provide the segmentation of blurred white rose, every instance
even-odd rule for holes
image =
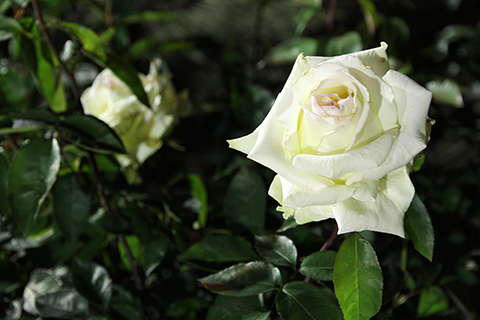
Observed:
[[[250,135],[229,141],[231,147],[247,154],[249,158],[268,167],[277,173],[268,193],[279,202],[285,218],[293,215],[299,224],[331,218],[336,219],[340,233],[367,230],[384,232],[404,236],[403,217],[414,195],[414,188],[409,177],[407,167],[416,155],[426,147],[426,129],[427,113],[431,99],[431,93],[406,76],[390,69],[386,53],[387,45],[383,42],[381,47],[336,57],[309,57],[299,56],[283,89],[263,123]]]
[[[129,183],[133,184],[141,181],[136,171],[141,164],[161,147],[163,143],[162,138],[172,126],[178,113],[179,100],[185,100],[185,95],[178,96],[171,82],[171,74],[159,72],[162,62],[160,58],[151,61],[148,75],[138,74],[148,97],[151,109],[144,105],[132,92],[125,83],[120,80],[111,70],[105,69],[97,76],[92,85],[83,92],[81,100],[85,114],[94,116],[108,124],[120,137],[125,147],[127,153],[123,155],[115,155]]]

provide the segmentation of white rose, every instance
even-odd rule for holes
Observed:
[[[278,209],[284,213],[284,219],[293,215],[299,224],[333,218],[338,222],[339,234],[356,231],[369,230],[404,236],[403,217],[414,195],[414,188],[409,177],[407,167],[416,155],[426,147],[426,127],[427,113],[431,99],[431,93],[406,76],[390,69],[386,53],[387,45],[383,42],[381,47],[336,57],[298,57],[283,89],[263,123],[250,135],[229,141],[230,147],[246,153],[249,158],[277,172],[268,193],[282,205]]]
[[[85,114],[93,115],[108,124],[118,135],[124,144],[127,154],[116,156],[122,168],[129,183],[139,183],[139,178],[135,171],[142,163],[163,146],[162,138],[174,122],[178,103],[176,93],[170,79],[170,74],[157,72],[161,66],[161,59],[156,59],[151,62],[148,75],[138,74],[148,97],[151,109],[144,105],[131,91],[126,84],[116,77],[111,70],[105,69],[97,76],[92,85],[83,92],[81,99]]]

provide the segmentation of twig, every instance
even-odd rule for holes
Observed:
[[[333,243],[337,237],[338,227],[339,226],[335,226],[330,236],[327,240],[323,245],[320,250],[320,251],[324,251],[330,247]]]
[[[67,68],[61,59],[51,40],[44,21],[37,0],[31,0],[36,17],[37,23],[44,38],[51,51],[52,51],[58,61],[60,69],[63,71],[71,87],[76,103],[79,107],[79,111],[83,114],[83,108],[81,107],[79,90],[75,83],[73,76]]]
[[[328,32],[332,32],[333,30],[334,24],[334,20],[336,9],[337,0],[330,0],[328,11],[327,20],[327,26]]]
[[[133,275],[134,282],[137,290],[142,290],[142,284],[140,280],[140,276],[136,265],[135,260],[123,234],[120,234],[118,237],[120,243],[124,249],[126,257],[131,267]]]
[[[465,320],[472,320],[472,314],[468,309],[454,293],[448,287],[444,287],[446,292],[450,297],[458,308],[459,308],[463,315]]]
[[[115,215],[114,214],[107,200],[105,193],[103,184],[101,180],[99,170],[94,158],[92,152],[88,151],[87,157],[89,162],[89,165],[94,175],[96,182],[97,187],[97,191],[100,201],[102,207],[105,211],[106,215],[111,217]],[[139,272],[130,248],[127,243],[123,234],[121,234],[117,237],[120,243],[124,249],[126,257],[131,267],[133,275],[135,285],[137,290],[142,290],[142,285]]]

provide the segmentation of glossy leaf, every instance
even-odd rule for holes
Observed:
[[[114,290],[112,296],[109,308],[122,316],[116,317],[121,319],[125,318],[129,320],[135,320],[142,319],[143,317],[142,307],[131,293],[127,290],[120,286],[114,286]]]
[[[277,310],[283,319],[294,320],[315,320],[319,319],[326,320],[343,320],[342,313],[332,291],[325,287],[318,287],[309,283],[297,281],[293,281],[286,284],[278,294],[276,301]]]
[[[19,120],[17,119],[26,120],[30,120],[48,124],[54,125],[58,122],[58,118],[55,114],[48,110],[42,109],[30,109],[32,110],[28,110],[25,112],[16,114],[10,117],[14,120]]]
[[[23,294],[23,306],[24,310],[31,314],[36,315],[40,314],[36,306],[36,299],[40,296],[57,291],[61,289],[61,281],[54,276],[51,272],[42,270],[32,272],[29,281],[25,287]]]
[[[0,41],[3,41],[9,39],[14,35],[22,31],[22,28],[19,22],[12,18],[0,15]]]
[[[226,295],[239,296],[245,296],[254,295],[274,290],[280,286],[282,281],[279,269],[278,269],[270,264],[262,262],[251,262],[249,263],[241,263],[230,267],[219,272],[200,279],[199,280],[205,288],[215,293]]]
[[[280,233],[281,233],[294,228],[298,226],[294,217],[292,216],[291,216],[283,222],[281,227],[275,232]]]
[[[35,302],[38,311],[42,316],[50,318],[68,319],[72,319],[80,317],[86,317],[89,313],[89,306],[87,300],[74,290],[69,288],[62,288],[56,291],[42,295],[36,298]]]
[[[334,269],[334,284],[335,292],[346,320],[356,320],[369,319],[379,311],[382,301],[382,291],[383,285],[382,272],[375,253],[370,243],[355,232],[349,235],[342,244],[338,252]]]
[[[269,319],[270,311],[265,311],[264,309],[260,308],[247,308],[243,308],[235,309],[231,311],[222,317],[221,320],[265,320]]]
[[[259,296],[253,296],[237,297],[231,296],[217,295],[213,304],[209,309],[207,315],[206,320],[216,320],[221,319],[225,316],[234,310],[240,309],[260,309],[261,307]]]
[[[232,235],[212,235],[207,237],[200,242],[193,245],[181,256],[182,259],[194,261],[217,262],[240,262],[254,260],[258,258],[258,256],[252,248],[249,242],[248,242],[241,237]]]
[[[53,188],[53,194],[54,200],[53,204],[54,210],[54,216],[59,228],[70,243],[74,243],[80,235],[88,219],[90,212],[90,203],[91,201],[89,192],[83,189],[81,185],[81,177],[73,174],[70,174],[59,177]]]
[[[105,267],[89,261],[83,261],[79,259],[75,259],[73,262],[72,271],[72,281],[76,289],[85,297],[94,302],[100,302],[107,306],[112,295],[112,280]]]
[[[208,207],[208,197],[207,190],[202,180],[198,175],[192,174],[188,174],[187,176],[190,182],[193,197],[198,201],[200,207],[198,211],[199,216],[198,220],[202,228],[205,227],[207,221]]]
[[[292,240],[285,236],[277,235],[268,235],[266,236],[255,236],[255,247],[260,254],[261,255],[270,262],[276,265],[289,266],[296,267],[297,250]]]
[[[122,142],[115,132],[106,124],[100,120],[92,116],[86,115],[78,115],[74,114],[67,117],[61,122],[61,127],[65,129],[60,133],[68,140],[87,149],[102,153],[126,153]]]
[[[336,252],[332,251],[320,251],[312,254],[307,257],[302,263],[299,270],[303,275],[310,277],[316,280],[323,281],[333,281],[333,275],[334,267],[336,256]]]
[[[461,91],[459,86],[455,81],[448,79],[442,80],[444,81],[437,80],[426,83],[426,88],[431,91],[433,95],[433,99],[438,102],[450,105],[457,108],[463,108],[464,104]]]
[[[407,237],[411,239],[417,251],[430,261],[432,262],[434,246],[434,230],[427,210],[425,206],[417,195],[415,195],[410,206],[405,215],[405,229]]]
[[[97,56],[102,59],[106,59],[107,55],[103,45],[98,35],[94,31],[89,28],[79,24],[73,23],[62,22],[58,22],[59,25],[66,29],[74,35],[82,44],[85,50]]]
[[[150,243],[146,249],[144,256],[143,268],[147,277],[158,267],[163,260],[168,250],[169,241],[167,237],[163,237],[155,240]]]
[[[425,289],[421,293],[417,311],[418,316],[424,317],[448,310],[449,305],[449,301],[447,296],[445,292],[441,288],[437,286],[432,286]]]
[[[55,182],[57,173],[60,165],[60,152],[58,144],[55,139],[48,140],[42,139],[32,139],[28,144],[20,148],[11,162],[7,176],[7,197],[11,214],[21,231],[25,234],[29,231],[38,212],[41,205]]]
[[[261,177],[257,174],[244,167],[236,174],[227,190],[225,198],[224,208],[225,218],[229,224],[239,224],[255,233],[263,228],[265,221],[266,199],[266,190]]]

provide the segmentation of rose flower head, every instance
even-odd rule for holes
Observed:
[[[386,52],[387,45],[383,42],[379,48],[333,57],[307,57],[299,55],[283,89],[265,119],[254,132],[246,136],[229,141],[230,147],[245,153],[251,159],[277,172],[268,193],[281,204],[277,209],[282,211],[285,219],[291,216],[300,224],[334,218],[339,226],[339,234],[357,231],[368,230],[389,233],[404,237],[403,219],[414,195],[414,187],[409,177],[408,168],[414,159],[426,146],[427,136],[426,121],[432,94],[405,75],[390,69]]]
[[[180,111],[178,107],[186,104],[186,93],[177,95],[172,83],[170,74],[161,72],[162,60],[158,58],[151,61],[148,75],[138,74],[148,97],[151,108],[144,105],[122,80],[117,77],[110,69],[104,69],[95,79],[92,85],[83,92],[81,100],[85,114],[94,116],[106,123],[116,132],[125,146],[126,154],[118,154],[116,157],[129,184],[136,184],[142,182],[136,170],[145,160],[161,148],[165,136],[172,127]]]

